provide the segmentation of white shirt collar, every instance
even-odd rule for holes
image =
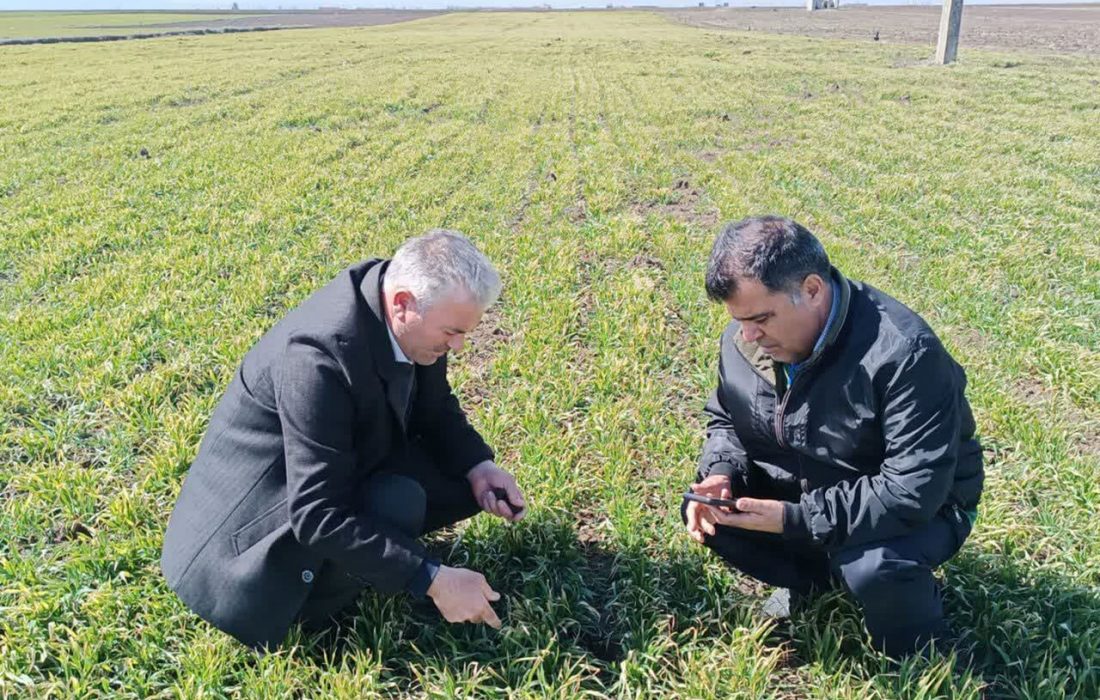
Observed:
[[[385,323],[396,361],[400,363],[411,364],[412,363],[400,347],[390,327],[389,321],[387,317]]]

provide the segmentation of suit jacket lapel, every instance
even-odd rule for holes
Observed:
[[[385,319],[381,294],[381,282],[389,261],[382,261],[369,269],[360,284],[360,291],[370,311],[368,322],[370,345],[375,367],[384,385],[387,401],[396,418],[402,427],[402,432],[407,432],[406,417],[407,404],[413,398],[406,395],[408,387],[403,374],[410,368],[401,367],[394,356]],[[411,368],[415,372],[415,366]]]

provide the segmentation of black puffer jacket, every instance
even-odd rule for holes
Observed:
[[[718,386],[707,405],[707,437],[699,467],[699,478],[722,473],[732,477],[735,492],[745,487],[751,462],[801,498],[784,506],[784,536],[832,550],[905,534],[930,520],[941,508],[976,509],[984,478],[980,445],[974,437],[975,423],[964,393],[966,376],[925,322],[913,311],[875,288],[843,278],[835,268],[832,274],[841,291],[837,315],[820,350],[809,358],[787,388],[782,367],[742,338],[738,321],[729,323],[721,338]]]

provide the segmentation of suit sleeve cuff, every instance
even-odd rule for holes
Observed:
[[[415,572],[406,587],[409,594],[418,599],[422,599],[426,596],[427,592],[439,570],[440,566],[439,562],[431,559],[425,558]]]
[[[802,541],[807,541],[811,540],[811,533],[802,508],[800,503],[783,502],[783,531],[782,535],[785,540]]]
[[[458,471],[461,476],[466,476],[475,468],[486,462],[493,462],[495,465],[495,456],[491,451],[485,456],[477,457],[474,461],[470,462]]]

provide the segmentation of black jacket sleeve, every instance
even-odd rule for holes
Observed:
[[[735,495],[739,492],[738,487],[744,487],[748,471],[748,459],[744,448],[736,432],[732,418],[722,398],[723,387],[722,383],[723,369],[720,355],[717,387],[712,393],[705,407],[705,412],[707,419],[706,438],[698,466],[698,476],[699,480],[715,475],[722,475],[730,477]]]
[[[282,359],[272,371],[277,408],[283,431],[290,526],[299,542],[323,557],[332,560],[382,593],[396,592],[406,587],[423,562],[425,551],[421,545],[384,522],[371,518],[355,500],[360,491],[357,487],[355,450],[353,443],[355,406],[344,372],[334,357],[315,340],[305,337],[291,337]]]
[[[959,448],[961,379],[958,368],[935,338],[919,337],[912,341],[880,398],[882,428],[885,456],[879,474],[865,476],[804,494],[799,503],[786,503],[784,514],[784,536],[795,539],[808,539],[828,549],[852,546],[903,535],[928,522],[945,503],[953,482]]]
[[[455,476],[463,476],[472,468],[483,461],[494,459],[494,454],[479,434],[469,423],[447,379],[446,359],[444,355],[424,375],[424,385],[418,391],[417,409],[414,413],[414,428],[427,438],[423,443],[440,467]]]

